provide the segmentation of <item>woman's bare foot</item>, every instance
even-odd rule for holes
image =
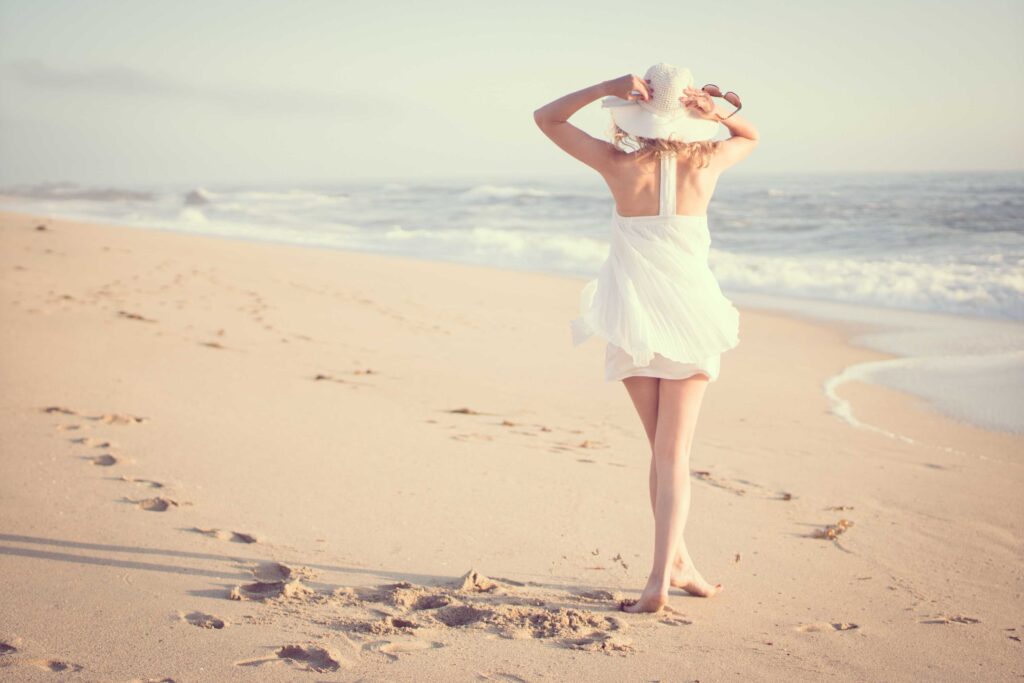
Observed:
[[[672,587],[679,588],[694,596],[703,597],[711,597],[719,593],[723,588],[722,584],[711,584],[704,579],[697,570],[685,567],[680,562],[674,562],[671,570],[670,583]]]
[[[653,591],[649,592],[645,589],[638,600],[628,599],[620,601],[619,608],[623,611],[633,613],[655,613],[660,611],[667,604],[668,598],[667,592]]]

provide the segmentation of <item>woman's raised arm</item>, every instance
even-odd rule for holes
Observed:
[[[599,83],[563,96],[541,107],[534,111],[534,122],[559,147],[583,163],[601,172],[608,167],[614,154],[619,152],[611,143],[595,138],[568,122],[569,118],[580,109],[601,97],[614,95],[626,99],[649,99],[649,89],[644,80],[634,75],[627,75],[616,79]]]
[[[756,147],[759,143],[759,134],[755,126],[739,114],[735,114],[720,122],[730,130],[731,137],[721,142],[710,163],[721,171],[734,165],[748,156]]]
[[[759,143],[759,134],[755,126],[739,114],[733,114],[721,109],[707,93],[687,87],[681,100],[685,106],[697,115],[708,120],[718,121],[730,131],[731,137],[720,142],[711,163],[720,170],[724,170],[748,156]]]

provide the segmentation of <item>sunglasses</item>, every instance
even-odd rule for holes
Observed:
[[[742,104],[738,95],[732,91],[727,91],[724,95],[717,85],[711,84],[703,86],[702,91],[706,92],[711,96],[724,98],[727,102],[736,107],[732,113],[725,117],[720,117],[720,120],[724,120],[732,116],[742,108]]]

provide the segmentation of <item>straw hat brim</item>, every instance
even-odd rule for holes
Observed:
[[[642,137],[668,139],[684,142],[691,142],[709,140],[717,134],[720,126],[719,122],[698,117],[687,109],[681,107],[677,113],[669,114],[654,111],[643,105],[648,104],[640,100],[632,101],[612,96],[602,99],[602,108],[608,108],[616,125],[630,135]]]

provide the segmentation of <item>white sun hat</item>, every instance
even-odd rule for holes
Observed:
[[[613,96],[602,99],[602,107],[609,108],[612,118],[616,125],[630,135],[642,137],[668,139],[683,142],[693,142],[712,139],[719,130],[720,122],[701,118],[686,108],[680,98],[684,96],[684,88],[693,87],[694,80],[689,68],[681,68],[663,62],[651,66],[644,75],[653,91],[650,101],[640,99],[632,101]]]

